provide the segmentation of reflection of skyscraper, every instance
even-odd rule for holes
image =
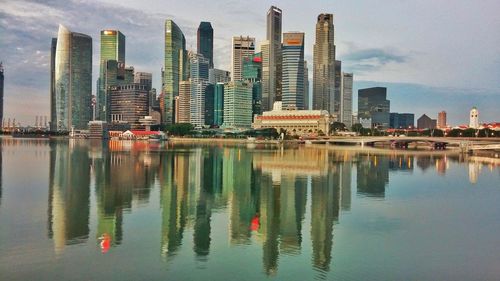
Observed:
[[[362,162],[358,163],[357,170],[357,192],[364,195],[374,197],[385,197],[385,187],[389,180],[389,159],[383,156],[376,156],[370,156],[365,159],[364,158]]]
[[[49,198],[49,238],[53,239],[56,252],[62,251],[65,245],[81,243],[87,240],[89,233],[89,227],[90,163],[86,147],[86,143],[75,140],[69,140],[69,144],[60,142],[51,144],[52,148],[50,154]]]
[[[313,266],[322,270],[329,270],[331,259],[333,240],[333,223],[338,220],[339,212],[339,179],[339,167],[337,166],[333,172],[330,168],[328,172],[325,176],[312,178],[311,195],[311,233],[313,257]]]
[[[351,207],[351,173],[352,167],[350,162],[344,162],[339,164],[340,174],[339,172],[340,177],[339,181],[340,185],[341,197],[341,206],[342,210],[344,210],[349,211]]]
[[[281,252],[289,254],[296,254],[300,253],[301,243],[301,237],[302,221],[305,213],[307,192],[307,178],[303,177],[286,176],[282,176],[280,191],[280,214],[279,218],[280,234],[280,248]]]

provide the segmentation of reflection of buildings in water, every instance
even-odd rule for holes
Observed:
[[[2,186],[3,182],[2,175],[2,152],[3,154],[2,141],[4,140],[0,140],[0,205],[1,207],[2,197]]]
[[[474,184],[477,183],[477,182],[481,167],[481,163],[476,161],[470,161],[468,164],[469,179],[470,183]]]
[[[307,187],[307,177],[293,177],[295,176],[284,175],[282,177],[280,191],[280,214],[279,219],[280,233],[280,251],[287,254],[300,254],[301,242],[302,221],[304,217],[306,207]]]
[[[183,232],[187,222],[186,194],[188,187],[189,154],[181,153],[174,155],[170,153],[162,153],[160,163],[160,204],[162,211],[162,224],[161,247],[161,252],[162,256],[167,256],[174,255],[182,243]]]
[[[323,177],[313,177],[311,188],[311,233],[313,257],[313,266],[322,270],[329,270],[331,259],[331,255],[333,243],[333,223],[338,220],[339,214],[340,201],[339,178],[340,180],[339,166],[336,165],[329,168],[329,173]]]
[[[383,156],[375,155],[370,156],[366,156],[364,160],[358,163],[357,168],[357,192],[364,195],[368,196],[377,197],[385,197],[385,188],[389,180],[389,159]]]
[[[56,252],[62,251],[65,245],[71,244],[82,243],[88,238],[89,230],[90,161],[88,156],[87,143],[79,140],[69,140],[69,144],[61,142],[51,143],[50,162],[49,191],[49,238],[53,239]]]
[[[406,171],[413,171],[414,167],[414,157],[410,155],[391,155],[389,158],[389,170]]]
[[[436,171],[440,174],[444,175],[449,167],[448,159],[446,155],[441,155],[443,156],[437,156],[435,157],[435,161]]]
[[[432,166],[431,156],[429,155],[419,155],[417,158],[417,166],[421,168],[424,172],[429,168]]]
[[[340,169],[339,176],[339,180],[341,196],[340,198],[341,202],[341,209],[345,211],[349,211],[351,207],[351,175],[352,167],[350,162],[343,162],[339,164],[339,171]]]
[[[249,244],[251,235],[250,228],[250,223],[252,218],[256,213],[255,191],[252,185],[252,155],[245,150],[236,148],[229,148],[224,151],[225,156],[223,162],[224,171],[223,178],[223,190],[230,192],[228,204],[230,219],[229,229],[230,237],[231,244]]]

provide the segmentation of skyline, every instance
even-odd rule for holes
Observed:
[[[231,37],[241,35],[255,37],[257,47],[265,38],[266,12],[272,4],[283,10],[283,32],[296,31],[305,32],[305,60],[312,62],[312,47],[314,43],[314,26],[319,13],[334,13],[336,58],[343,61],[343,72],[354,72],[354,111],[356,111],[357,89],[378,86],[387,87],[392,110],[396,112],[414,112],[416,117],[424,113],[435,119],[441,110],[447,111],[449,122],[456,125],[467,123],[469,110],[474,106],[478,107],[480,122],[496,121],[498,102],[491,102],[500,92],[498,80],[500,76],[500,38],[488,35],[489,28],[500,27],[500,22],[493,11],[500,6],[492,1],[473,4],[462,2],[454,5],[450,14],[441,14],[449,9],[433,6],[432,10],[415,7],[413,3],[398,4],[390,1],[386,10],[381,11],[374,20],[371,14],[366,15],[372,4],[356,5],[340,1],[328,7],[321,2],[312,2],[304,12],[299,2],[287,3],[280,1],[273,3],[264,2],[228,4],[207,7],[205,2],[186,6],[190,9],[166,4],[162,7],[153,0],[140,7],[134,7],[135,1],[123,1],[123,6],[98,1],[70,2],[54,0],[46,4],[24,1],[8,1],[0,7],[1,23],[1,33],[6,34],[1,43],[5,57],[0,57],[5,66],[5,118],[15,118],[24,124],[33,122],[36,115],[49,115],[50,65],[50,39],[56,35],[58,23],[68,26],[70,30],[90,35],[93,39],[93,95],[99,70],[99,32],[104,29],[118,29],[127,37],[127,65],[133,66],[138,71],[153,73],[153,88],[161,89],[160,69],[163,63],[163,27],[165,19],[172,19],[179,25],[186,37],[186,49],[196,51],[196,34],[200,21],[210,21],[214,30],[214,63],[216,68],[230,70]],[[234,24],[227,24],[243,15],[250,20]],[[430,13],[427,21],[417,21],[426,13]],[[408,18],[398,21],[398,11]],[[427,32],[411,33],[415,28],[420,28]],[[312,67],[309,67],[309,81],[312,85]],[[418,99],[413,100],[408,98],[417,95]],[[442,52],[451,53],[442,56]]]

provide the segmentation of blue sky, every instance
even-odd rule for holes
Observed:
[[[291,1],[214,1],[122,0],[117,4],[111,0],[48,0],[44,1],[4,0],[0,6],[0,58],[5,68],[5,117],[17,118],[23,124],[34,123],[35,115],[49,115],[49,67],[51,38],[56,36],[58,24],[63,24],[71,30],[92,36],[94,47],[94,85],[97,78],[99,53],[99,31],[108,28],[120,29],[126,36],[126,62],[138,71],[153,72],[154,87],[160,88],[160,70],[163,64],[163,45],[164,19],[173,18],[186,35],[188,49],[196,50],[196,30],[200,21],[210,21],[214,29],[215,67],[230,69],[231,37],[235,35],[251,35],[259,42],[265,39],[265,15],[270,5],[275,5],[283,9],[283,31],[302,31],[306,33],[306,58],[309,63],[311,86],[312,82],[312,53],[316,16],[321,13],[333,13],[335,17],[335,34],[338,59],[343,60],[343,71],[354,72],[355,89],[374,86],[387,86],[393,112],[414,112],[417,118],[424,113],[435,118],[440,110],[447,110],[451,124],[468,123],[468,110],[473,106],[479,107],[481,121],[500,121],[500,18],[498,14],[500,4],[498,0],[467,1],[421,0],[409,0]]]

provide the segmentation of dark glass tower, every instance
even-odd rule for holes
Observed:
[[[3,122],[3,106],[4,88],[4,70],[2,62],[0,62],[0,122]]]
[[[201,22],[198,29],[197,34],[197,53],[202,55],[209,60],[209,68],[214,68],[213,59],[213,29],[210,22]]]

